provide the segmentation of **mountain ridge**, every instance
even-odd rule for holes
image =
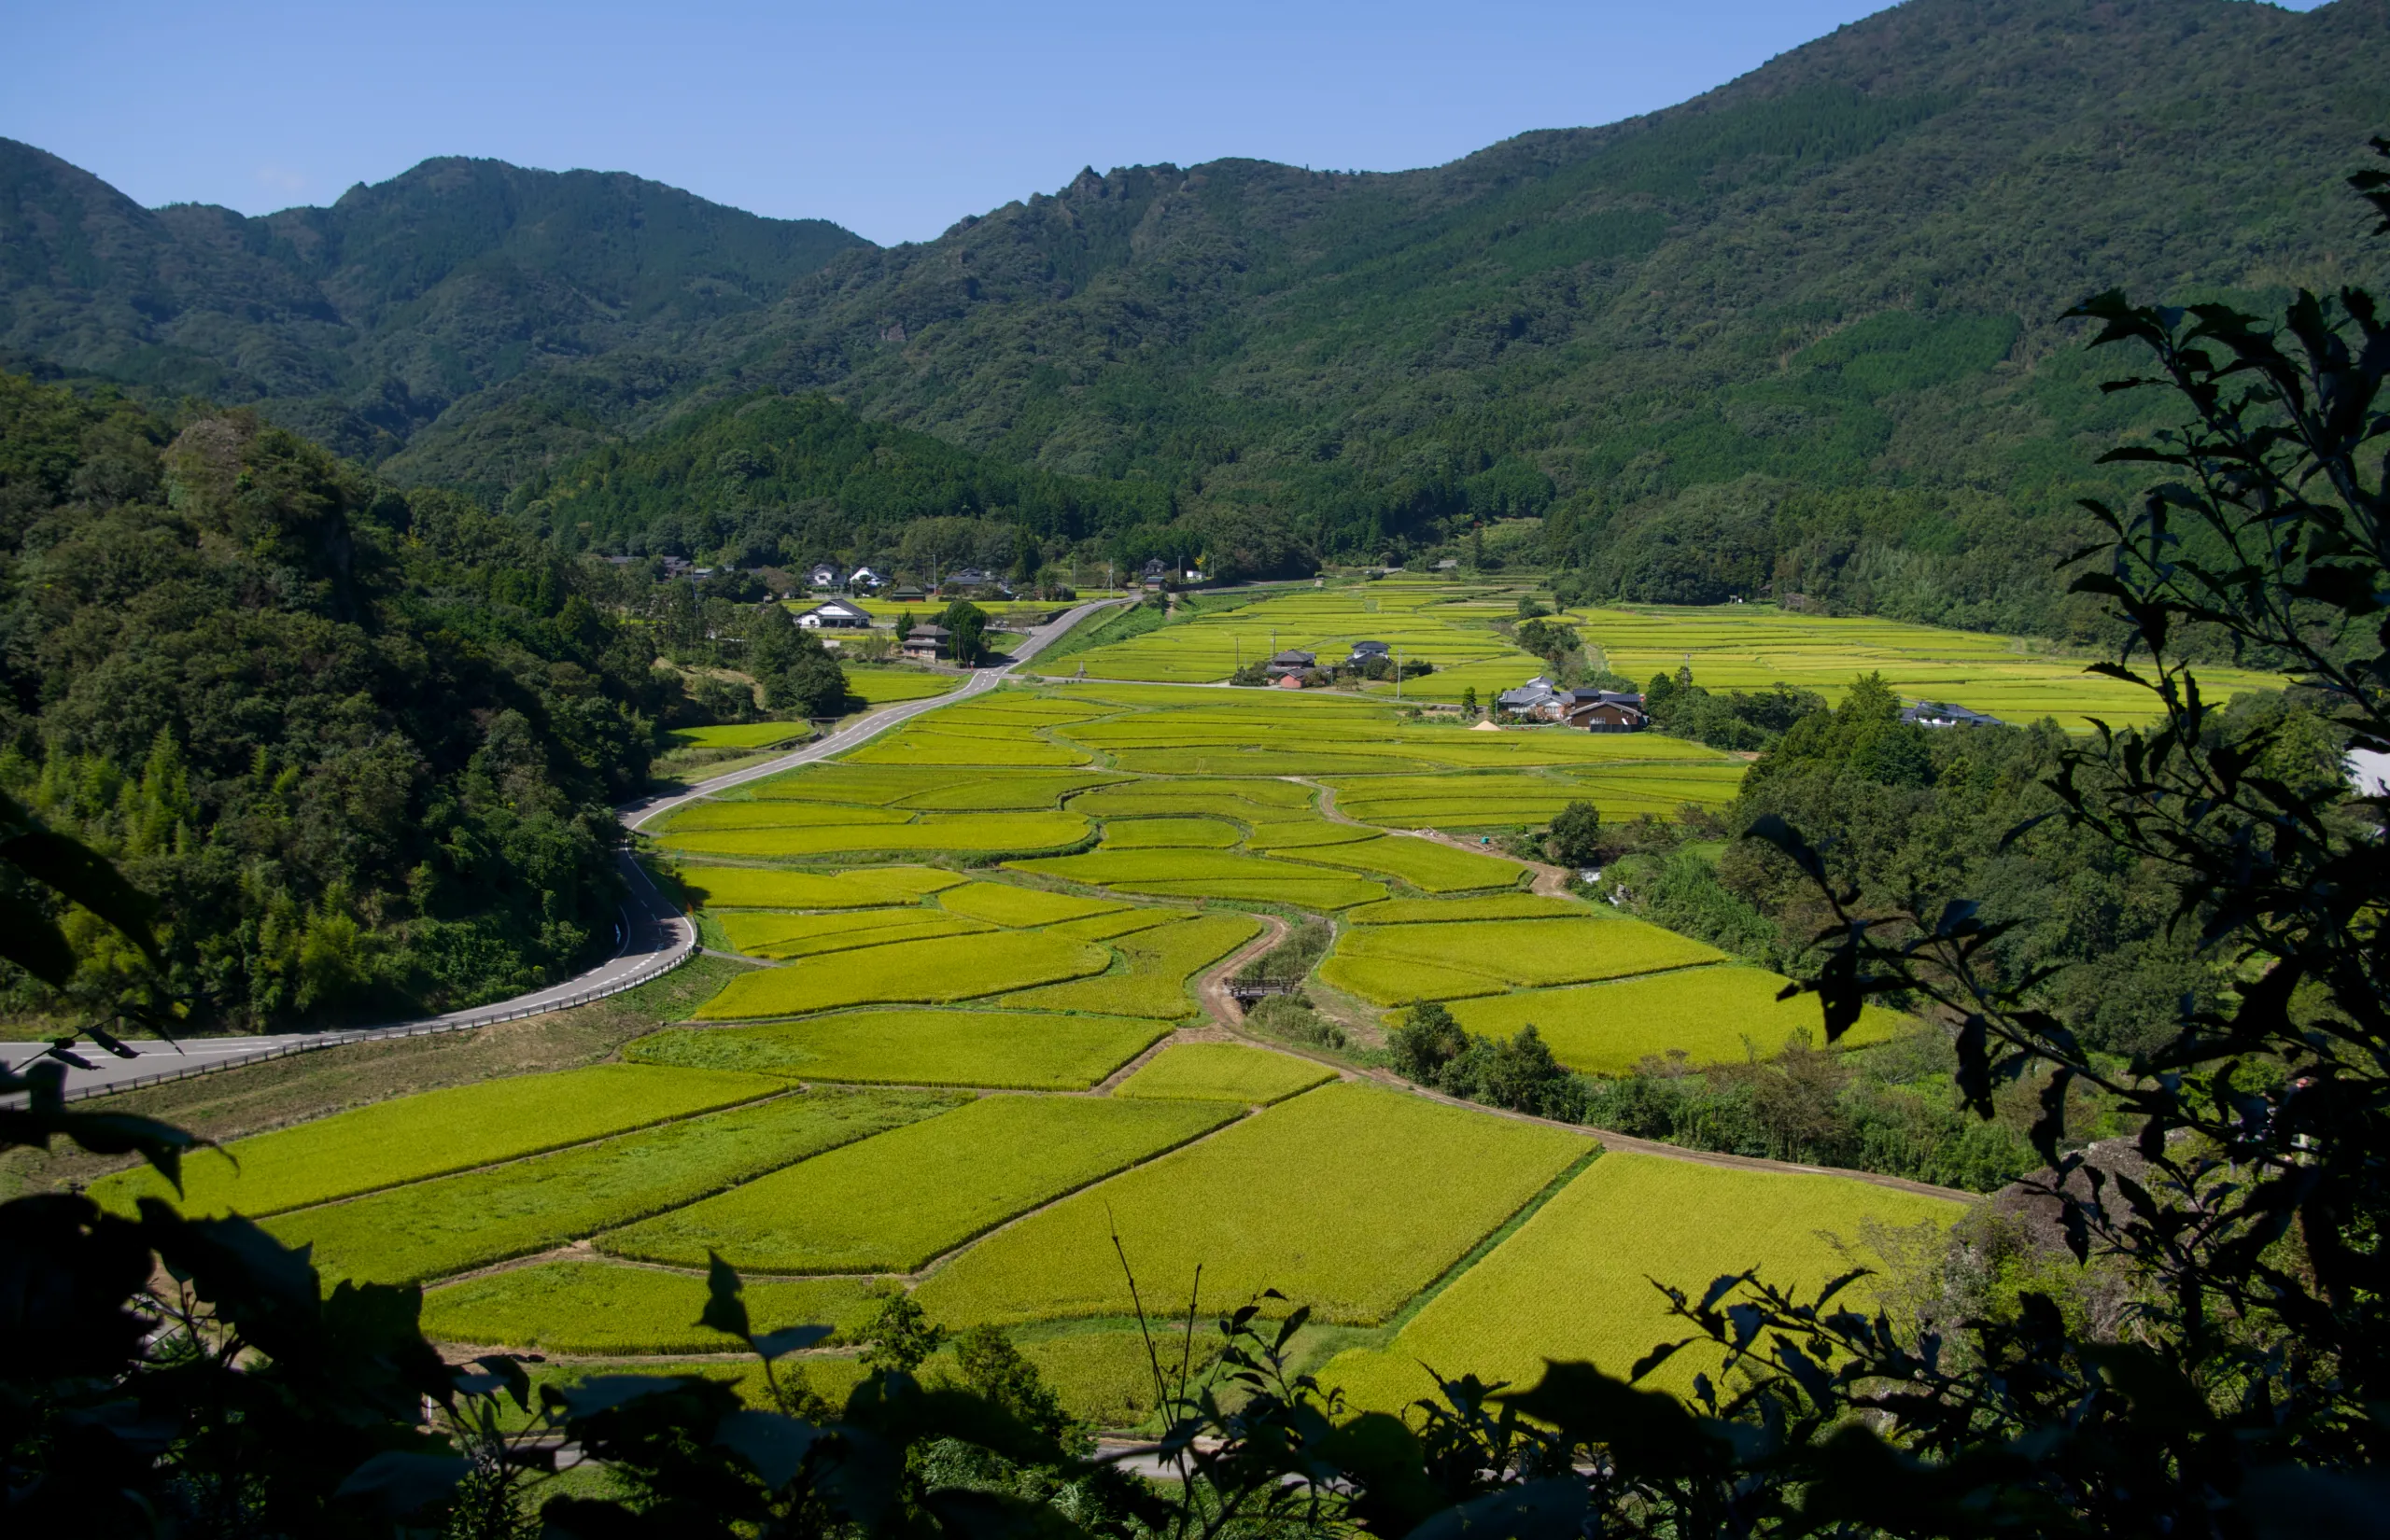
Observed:
[[[1598,128],[1532,130],[1441,166],[1390,173],[1313,172],[1253,159],[1113,169],[963,218],[935,240],[886,247],[844,241],[796,273],[757,258],[715,293],[694,258],[652,281],[619,315],[586,315],[567,257],[529,238],[409,288],[403,259],[440,244],[420,206],[455,202],[465,228],[492,162],[443,161],[351,197],[386,203],[379,333],[265,410],[413,482],[467,485],[527,508],[583,456],[755,393],[830,394],[856,413],[1049,474],[1160,483],[1189,526],[1272,520],[1309,550],[1399,556],[1491,519],[1543,518],[1550,554],[1628,593],[1662,546],[1727,553],[1639,591],[1708,595],[1765,582],[1959,623],[2052,626],[2046,558],[2074,542],[2073,498],[2110,485],[2089,462],[2139,422],[2136,403],[2102,399],[2063,309],[2100,288],[2264,299],[2378,273],[2361,214],[2338,185],[2390,118],[2390,0],[2345,0],[2302,14],[2234,0],[1913,0],[1834,32],[1680,105]],[[257,367],[305,358],[315,315],[266,285],[258,302],[289,314]],[[326,211],[261,226],[298,242]],[[712,527],[753,514],[724,486]],[[615,528],[647,491],[592,521]],[[0,343],[25,348],[8,311]]]

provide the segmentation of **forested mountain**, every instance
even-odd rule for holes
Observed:
[[[178,430],[135,406],[0,375],[0,786],[50,827],[81,834],[157,901],[167,987],[203,1026],[259,1027],[358,1013],[380,1019],[515,993],[550,979],[612,939],[617,893],[611,805],[644,783],[658,702],[651,643],[588,602],[576,573],[520,529],[438,489],[400,493],[244,411],[193,415]],[[79,1001],[103,1015],[119,993],[151,975],[91,914],[76,911]],[[30,1015],[48,1004],[28,974],[13,972],[0,1008]],[[7,867],[13,897],[35,895]]]
[[[256,327],[182,325],[171,345],[342,445],[382,432],[391,476],[544,497],[551,483],[612,488],[572,521],[623,535],[671,487],[709,529],[838,529],[735,479],[636,484],[612,444],[758,393],[827,392],[855,413],[1039,470],[1150,487],[1127,501],[1202,546],[1261,525],[1310,553],[1417,553],[1478,521],[1531,516],[1588,594],[1703,601],[1773,581],[1838,605],[1961,623],[2067,629],[2047,566],[2072,539],[2091,456],[2138,424],[2060,314],[2105,287],[2178,298],[2378,278],[2341,181],[2390,120],[2390,0],[2340,0],[2305,15],[2234,0],[1910,0],[1677,108],[1604,128],[1531,133],[1439,169],[1357,175],[1244,161],[1095,172],[917,244],[767,260],[754,252],[771,225],[683,200],[681,230],[751,233],[640,244],[640,285],[602,316],[570,311],[568,245],[488,233],[519,173],[480,162],[436,162],[334,206],[246,222],[176,209],[140,217],[207,250],[225,293],[255,282]],[[100,301],[16,260],[29,195],[20,190],[9,231],[9,343],[67,365],[169,378],[168,356],[114,347]],[[311,252],[307,231],[370,228],[382,310],[351,301],[337,370],[288,274],[350,270],[251,252]],[[491,252],[429,287],[401,280],[416,244]],[[658,205],[674,196],[626,179],[565,177],[555,188],[632,188]]]
[[[780,300],[791,281],[863,241],[828,221],[765,219],[626,175],[530,171],[486,160],[430,160],[386,184],[355,187],[330,208],[297,208],[258,218],[194,203],[147,211],[91,175],[34,147],[0,138],[0,346],[18,357],[229,403],[266,399],[276,418],[350,455],[383,458],[461,399],[569,360],[580,363],[646,344],[670,361],[710,323]],[[614,385],[632,400],[685,386],[694,371],[668,361],[636,366]],[[541,445],[570,441],[565,424],[550,423]],[[599,415],[622,416],[625,399],[598,403]]]

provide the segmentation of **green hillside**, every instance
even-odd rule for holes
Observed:
[[[1266,568],[1319,555],[1415,558],[1496,524],[1495,554],[1569,564],[1583,596],[1710,603],[1771,583],[1840,607],[1939,623],[2063,633],[2077,626],[2049,581],[2097,452],[2140,426],[2138,400],[2105,399],[2064,309],[2099,289],[2272,300],[2292,286],[2376,280],[2381,261],[2341,183],[2389,119],[2390,0],[2343,0],[2300,15],[2239,0],[1913,0],[1798,49],[1683,106],[1603,128],[1531,132],[1442,167],[1390,174],[1316,172],[1256,161],[1122,168],[961,221],[937,240],[879,250],[823,225],[758,220],[631,178],[439,161],[334,204],[246,222],[206,209],[142,210],[40,152],[6,146],[8,251],[0,344],[66,366],[268,403],[269,412],[408,481],[508,490],[525,510],[568,486],[593,539],[626,539],[696,482],[643,442],[658,430],[718,437],[724,404],[825,391],[851,412],[1041,473],[1132,484],[1118,497],[974,468],[971,496],[864,499],[814,477],[698,488],[697,524],[657,534],[701,555],[762,520],[780,537],[886,550],[861,532],[891,509],[977,516],[1060,538],[1165,522],[1187,548],[1238,547]],[[1049,520],[1060,502],[1111,511]]]

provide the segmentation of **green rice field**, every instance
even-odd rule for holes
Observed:
[[[1461,1001],[1451,1008],[1463,1028],[1483,1035],[1508,1036],[1532,1021],[1561,1063],[1592,1073],[1625,1072],[1646,1057],[1682,1052],[1692,1063],[1734,1062],[1753,1055],[1771,1057],[1796,1032],[1823,1046],[1823,1011],[1815,994],[1777,1001],[1784,977],[1757,968],[1729,966],[1694,968],[1579,987],[1544,989]],[[1872,1005],[1840,1042],[1852,1046],[1890,1039],[1902,1028],[1902,1015]]]
[[[1335,1078],[1334,1071],[1314,1061],[1255,1047],[1226,1043],[1187,1043],[1166,1048],[1123,1081],[1113,1094],[1122,1097],[1235,1101],[1257,1105],[1274,1102]]]
[[[807,1157],[945,1110],[954,1098],[918,1090],[789,1093],[765,1102],[680,1121],[588,1144],[289,1212],[267,1221],[267,1228],[288,1244],[313,1246],[316,1265],[328,1280],[395,1282],[419,1281],[544,1251],[685,1205]]]
[[[961,1323],[1128,1314],[1132,1302],[1111,1247],[1115,1226],[1142,1287],[1154,1296],[1182,1298],[1200,1263],[1207,1305],[1221,1309],[1273,1287],[1328,1321],[1364,1323],[1385,1319],[1593,1146],[1586,1137],[1435,1103],[1402,1092],[1332,1084],[1281,1103],[1211,1138],[1044,1210],[957,1258],[921,1284],[917,1296],[935,1318]],[[1422,1169],[1438,1173],[1434,1183],[1413,1179]]]
[[[184,1163],[182,1197],[146,1166],[93,1184],[93,1197],[127,1213],[143,1195],[167,1198],[194,1217],[235,1211],[257,1217],[531,1155],[772,1095],[785,1086],[764,1076],[718,1070],[692,1076],[630,1065],[599,1065],[553,1075],[513,1077],[438,1090],[347,1112],[294,1127],[194,1152]]]
[[[850,698],[862,701],[866,707],[875,707],[941,695],[960,685],[963,676],[903,667],[880,667],[849,663],[842,665]]]
[[[1690,1280],[1753,1258],[1805,1279],[1831,1252],[1813,1231],[1947,1218],[1955,1205],[1838,1177],[1797,1178],[1597,1152],[1594,1133],[1439,1100],[1370,1080],[1377,1034],[1422,1001],[1444,1001],[1469,1031],[1506,1037],[1531,1022],[1570,1068],[1612,1074],[1654,1053],[1698,1065],[1773,1053],[1820,1016],[1813,1000],[1777,1002],[1778,977],[1599,904],[1525,892],[1527,867],[1479,847],[1583,800],[1615,821],[1731,800],[1745,762],[1672,738],[1540,729],[1481,733],[1405,714],[1389,694],[1190,689],[1165,681],[1276,627],[1280,646],[1384,638],[1439,664],[1426,687],[1533,671],[1490,626],[1511,607],[1483,585],[1393,582],[1288,593],[1083,651],[1087,680],[994,689],[929,711],[843,755],[675,806],[639,834],[653,870],[696,910],[706,945],[749,958],[711,996],[627,1032],[612,1063],[399,1097],[240,1140],[189,1160],[190,1212],[246,1211],[313,1253],[326,1280],[426,1283],[426,1329],[448,1344],[551,1354],[557,1376],[679,1365],[754,1385],[697,1319],[710,1252],[741,1268],[759,1328],[820,1321],[841,1337],[785,1365],[834,1397],[857,1380],[856,1336],[891,1292],[909,1290],[941,1326],[1002,1323],[1073,1408],[1108,1428],[1147,1417],[1152,1396],[1114,1230],[1149,1304],[1178,1311],[1201,1265],[1204,1318],[1274,1287],[1333,1328],[1306,1350],[1365,1406],[1398,1406],[1420,1393],[1414,1360],[1516,1377],[1543,1351],[1639,1352],[1651,1344],[1646,1274]],[[1355,1052],[1272,1043],[1281,1026],[1200,1000],[1195,982],[1282,925],[1328,950],[1301,987]],[[856,693],[949,687],[949,675],[856,668]],[[120,1210],[162,1183],[123,1172],[93,1188]],[[1871,1012],[1860,1041],[1905,1029],[1901,1017]]]
[[[760,749],[804,741],[811,736],[810,724],[801,721],[770,721],[726,724],[672,730],[669,736],[683,747]]]
[[[1751,1170],[1633,1154],[1605,1154],[1487,1255],[1427,1304],[1385,1348],[1350,1352],[1333,1360],[1322,1376],[1360,1407],[1395,1411],[1435,1389],[1427,1372],[1532,1385],[1545,1359],[1585,1359],[1621,1376],[1653,1345],[1686,1336],[1683,1323],[1669,1319],[1654,1279],[1698,1295],[1716,1276],[1757,1266],[1764,1281],[1811,1293],[1829,1279],[1858,1264],[1827,1238],[1858,1244],[1870,1225],[1949,1225],[1965,1206],[1845,1178]],[[1687,1349],[1665,1365],[1657,1382],[1682,1390],[1696,1371],[1718,1371],[1715,1350]]]
[[[1112,963],[1111,954],[1100,945],[1033,932],[1000,931],[901,942],[740,974],[696,1014],[697,1018],[722,1020],[801,1014],[870,1003],[942,1003],[1103,973]]]
[[[1076,1090],[1094,1085],[1170,1029],[1160,1020],[1055,1012],[907,1009],[843,1012],[757,1027],[665,1030],[636,1041],[625,1050],[626,1057],[646,1064],[735,1070],[799,1080],[887,1085],[959,1085],[1033,1090]]]
[[[1237,1115],[1234,1107],[1201,1102],[992,1096],[947,1113],[793,1166],[720,1196],[598,1238],[599,1248],[619,1256],[702,1267],[712,1252],[738,1267],[767,1273],[883,1273],[910,1271],[1012,1216],[1186,1141]]]

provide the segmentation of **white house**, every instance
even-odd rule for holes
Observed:
[[[860,607],[841,598],[833,598],[799,613],[794,618],[799,626],[810,629],[837,629],[868,628],[872,623],[870,614]]]
[[[839,586],[839,573],[837,567],[828,563],[821,563],[812,567],[808,573],[808,583],[814,590],[833,590]]]
[[[871,590],[876,591],[884,585],[884,579],[868,567],[859,567],[847,580],[851,591]]]

